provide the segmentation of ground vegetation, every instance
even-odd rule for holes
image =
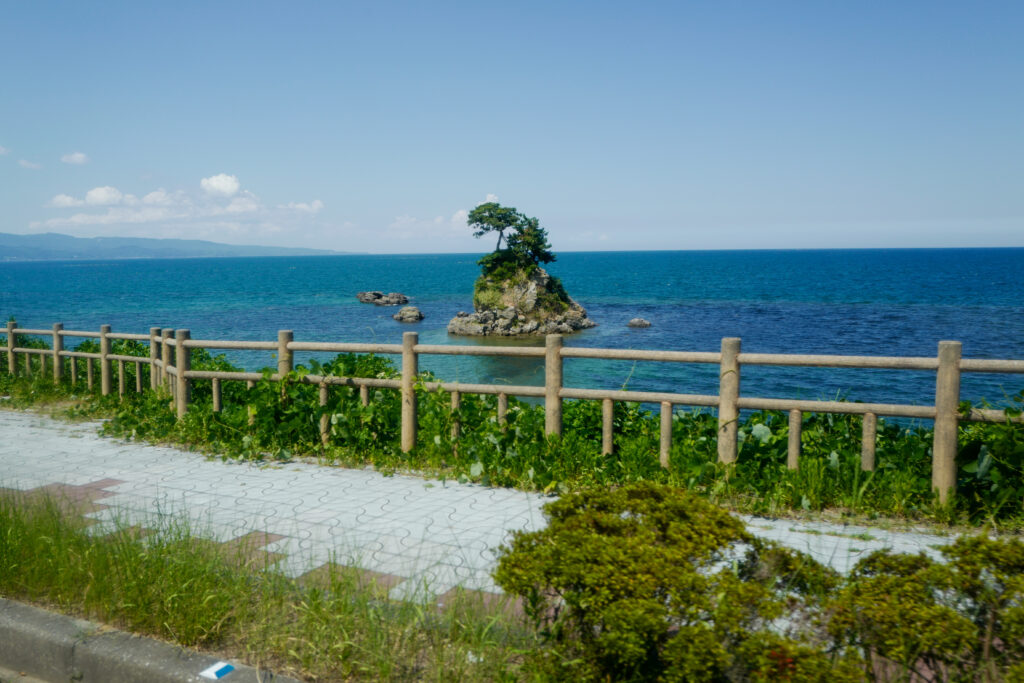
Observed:
[[[214,413],[210,381],[194,381],[190,410],[180,422],[165,391],[99,397],[97,381],[89,392],[81,375],[77,385],[54,385],[51,376],[36,370],[32,377],[10,376],[0,368],[0,393],[11,396],[4,404],[13,407],[59,405],[62,414],[78,418],[107,418],[102,431],[116,437],[182,445],[221,457],[271,461],[313,456],[326,464],[374,466],[383,471],[415,471],[431,476],[553,493],[647,481],[674,485],[740,512],[770,515],[826,515],[834,518],[984,525],[1016,530],[1024,519],[1024,425],[1014,422],[960,424],[957,491],[949,505],[939,505],[931,489],[931,426],[879,419],[875,471],[863,472],[860,458],[861,418],[852,415],[810,414],[803,419],[799,469],[787,469],[788,414],[763,410],[740,416],[738,462],[728,466],[717,463],[717,417],[706,410],[677,410],[672,417],[672,444],[668,468],[659,467],[659,417],[641,403],[614,404],[614,454],[601,454],[601,404],[590,401],[565,401],[562,437],[544,436],[544,407],[509,397],[506,420],[498,421],[496,396],[464,395],[458,410],[452,410],[448,393],[419,389],[417,445],[411,453],[400,452],[400,398],[397,390],[375,389],[364,406],[355,387],[332,387],[326,406],[319,406],[318,386],[302,381],[309,374],[355,377],[397,378],[398,372],[386,357],[345,354],[300,365],[280,383],[270,379],[270,370],[250,389],[242,382],[223,382],[223,411]],[[195,348],[192,362],[194,369],[239,370],[224,357]],[[114,352],[146,356],[146,348],[138,342],[119,342]],[[1012,397],[1006,417],[1020,416],[1024,401],[1024,391]],[[126,363],[126,387],[135,387],[135,365]],[[320,437],[321,416],[329,424],[326,445]],[[459,438],[453,439],[453,424],[460,424]]]

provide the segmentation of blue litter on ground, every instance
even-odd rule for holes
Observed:
[[[231,672],[234,671],[235,667],[227,662],[220,661],[200,672],[200,676],[212,680],[217,680],[222,678]]]

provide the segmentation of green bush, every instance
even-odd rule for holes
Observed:
[[[960,496],[971,502],[973,507],[983,509],[994,518],[999,517],[1003,509],[1019,509],[1024,501],[1024,428],[1008,419],[1001,423],[967,423],[962,425],[960,433],[960,448],[957,458],[959,467],[958,490]],[[1024,390],[1013,397],[1013,406],[1005,410],[1006,418],[1019,418],[1024,412]],[[969,412],[971,404],[963,403],[963,412]]]
[[[838,581],[833,573],[805,556],[753,538],[738,519],[719,508],[676,488],[644,482],[610,490],[600,489],[567,495],[544,507],[550,524],[541,531],[516,533],[510,545],[503,547],[495,577],[501,588],[523,599],[525,613],[534,625],[544,646],[536,653],[537,664],[553,678],[589,680],[811,680],[856,680],[856,660],[830,654],[813,639],[812,616],[828,588]],[[786,627],[778,626],[784,614]]]
[[[992,539],[982,535],[961,537],[940,551],[948,560],[942,564],[922,555],[896,555],[886,551],[874,553],[858,563],[842,590],[827,606],[832,616],[827,627],[837,646],[858,649],[865,661],[887,661],[905,676],[944,671],[949,680],[998,680],[1024,672],[1024,546],[1019,539]]]
[[[542,531],[516,533],[509,545],[502,548],[495,579],[505,590],[519,598],[540,642],[529,663],[546,677],[559,680],[798,681],[875,680],[1019,680],[1024,671],[1024,542],[1018,539],[994,539],[985,535],[963,536],[940,550],[946,560],[876,551],[857,564],[846,579],[800,553],[753,538],[733,515],[677,489],[649,482],[566,495],[544,507],[549,523]]]

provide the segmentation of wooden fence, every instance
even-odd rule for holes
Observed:
[[[449,391],[453,412],[459,408],[461,394],[497,394],[497,419],[504,422],[510,395],[543,398],[546,434],[561,435],[563,399],[601,400],[603,453],[610,454],[613,448],[612,415],[615,400],[660,404],[660,463],[667,468],[671,444],[673,407],[677,405],[715,407],[718,415],[717,459],[724,464],[737,461],[739,411],[744,409],[789,411],[788,468],[799,468],[802,418],[805,412],[857,414],[862,416],[861,466],[866,472],[875,468],[877,417],[886,416],[934,420],[932,483],[944,503],[955,489],[958,421],[1000,422],[1010,419],[1000,410],[974,409],[964,416],[959,414],[961,372],[1024,373],[1024,360],[962,359],[960,341],[939,341],[937,357],[904,357],[742,353],[740,338],[723,338],[718,352],[603,349],[563,346],[562,335],[547,335],[545,347],[420,345],[416,332],[405,332],[402,344],[340,343],[294,341],[292,330],[279,331],[277,341],[233,341],[192,339],[188,329],[150,328],[149,334],[113,333],[107,324],[97,332],[65,330],[59,322],[50,330],[18,328],[13,321],[7,323],[5,350],[10,374],[17,373],[16,355],[24,355],[26,372],[32,372],[31,357],[39,355],[42,372],[50,359],[54,381],[60,381],[65,373],[65,359],[70,361],[70,382],[78,382],[78,360],[85,359],[87,384],[92,388],[95,362],[99,365],[101,394],[112,394],[113,362],[118,364],[118,393],[126,393],[126,364],[135,364],[135,391],[143,391],[142,367],[149,365],[149,389],[167,388],[173,396],[179,420],[188,411],[192,380],[211,380],[214,411],[220,411],[222,381],[246,381],[251,387],[264,376],[260,373],[191,370],[191,348],[226,350],[260,350],[277,352],[277,372],[270,376],[275,382],[294,368],[294,352],[366,353],[400,355],[401,379],[390,379],[305,375],[301,381],[320,386],[320,405],[327,405],[330,386],[358,387],[364,405],[369,401],[369,388],[398,389],[401,393],[401,449],[408,453],[416,444],[418,359],[420,355],[511,356],[544,358],[545,386],[518,386],[440,382],[423,382],[424,389]],[[936,371],[935,404],[924,406],[767,398],[740,396],[741,368],[746,365]],[[719,394],[713,395],[575,388],[564,386],[562,367],[565,358],[712,364],[719,365]],[[132,340],[148,343],[149,358],[111,354],[112,340]],[[98,353],[64,350],[64,337],[97,338]],[[19,334],[52,337],[51,349],[18,347]],[[321,420],[320,433],[326,444],[329,426],[325,415]],[[453,439],[458,437],[460,424],[453,425]]]

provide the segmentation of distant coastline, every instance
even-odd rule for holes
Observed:
[[[90,260],[213,258],[279,256],[326,256],[354,254],[359,252],[340,252],[332,250],[244,245],[234,245],[198,240],[111,237],[82,238],[58,233],[47,233],[31,235],[0,233],[0,262]]]
[[[0,232],[0,263],[63,261],[278,257],[309,256],[339,256],[412,257],[463,256],[477,258],[483,254],[478,251],[440,252],[387,252],[341,251],[295,247],[281,247],[250,245],[235,245],[199,240],[112,237],[81,238],[59,233],[47,233],[26,235]],[[755,254],[834,253],[896,252],[1019,251],[1024,253],[1024,246],[1003,246],[869,247],[751,248],[716,249],[712,248],[685,249],[587,250],[559,250],[561,254],[587,255],[603,255],[619,253],[641,254]]]

